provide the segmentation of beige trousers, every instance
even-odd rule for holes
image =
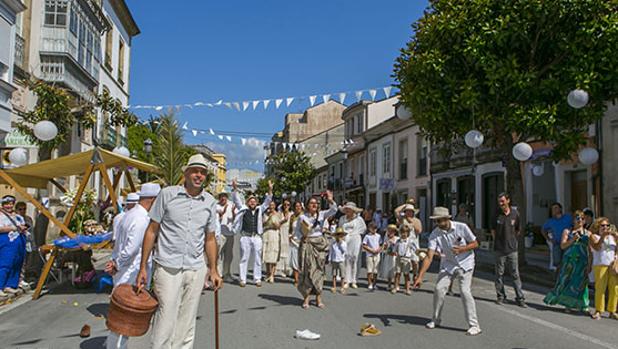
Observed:
[[[195,323],[201,294],[206,274],[206,265],[198,270],[187,270],[166,268],[155,263],[153,281],[155,294],[159,302],[159,307],[154,317],[154,322],[151,330],[152,336],[152,349],[193,349],[195,334]]]

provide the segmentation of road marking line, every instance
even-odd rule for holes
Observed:
[[[590,342],[608,349],[616,349],[617,347],[611,344],[602,341],[598,339],[576,331],[555,324],[538,318],[522,314],[522,313],[502,307],[495,305],[491,305],[495,308],[505,312],[533,322],[539,324],[575,337],[582,340]]]

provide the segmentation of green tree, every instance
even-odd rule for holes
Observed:
[[[274,188],[273,192],[276,197],[280,197],[284,193],[289,195],[293,192],[302,193],[315,175],[315,169],[311,163],[309,157],[302,152],[294,151],[291,152],[283,152],[276,155],[270,159],[273,171],[271,177],[259,181],[256,192],[260,195],[264,195],[268,190],[268,179],[272,180],[274,184]]]
[[[149,121],[145,124],[137,123],[127,129],[128,147],[130,153],[135,155],[137,159],[151,164],[154,156],[154,141],[158,136],[157,132],[159,131],[160,119],[151,117]],[[149,138],[153,143],[153,148],[151,154],[146,154],[144,142]],[[138,176],[141,183],[148,181],[151,177],[146,172],[140,171]]]
[[[402,102],[411,110],[414,120],[433,143],[453,144],[474,127],[484,133],[487,144],[498,152],[508,168],[507,189],[521,209],[520,214],[526,214],[520,163],[511,156],[512,145],[522,141],[545,141],[553,145],[552,158],[556,160],[570,158],[584,142],[587,127],[601,118],[606,110],[606,103],[618,97],[618,1],[601,0],[542,1],[536,0],[492,1],[478,0],[433,0],[422,18],[412,25],[415,33],[396,61],[394,74],[401,92]],[[576,87],[586,90],[590,96],[590,102],[585,108],[576,110],[567,105],[567,94]]]
[[[195,154],[194,150],[183,143],[182,132],[175,117],[174,113],[171,111],[162,115],[157,119],[160,122],[156,137],[153,140],[153,155],[152,160],[153,164],[159,168],[160,172],[157,176],[160,181],[166,186],[180,184],[183,174],[182,169],[191,155]]]

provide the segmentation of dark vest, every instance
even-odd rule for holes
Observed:
[[[259,209],[257,208],[256,208],[253,213],[251,210],[247,209],[243,216],[243,220],[241,232],[245,233],[257,234],[257,233]]]

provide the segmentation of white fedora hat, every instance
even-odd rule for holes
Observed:
[[[127,196],[126,203],[128,204],[132,203],[136,203],[139,201],[139,197],[138,193],[136,193],[132,192],[134,193],[129,193]]]
[[[452,218],[448,209],[444,207],[435,207],[433,211],[433,213],[431,217],[430,215],[430,219],[435,220],[446,218]]]
[[[347,202],[345,205],[340,208],[340,212],[341,210],[342,212],[346,209],[350,209],[357,213],[359,213],[363,211],[363,209],[358,207],[357,207],[356,203],[352,202]]]
[[[414,211],[415,214],[417,214],[420,210],[416,208],[413,204],[405,204],[402,209],[403,212],[410,210]]]
[[[196,167],[201,168],[208,170],[208,163],[204,156],[201,154],[195,154],[190,157],[187,163],[187,165],[183,166],[182,169],[183,173],[187,169],[192,167]]]
[[[161,189],[160,185],[156,183],[146,183],[142,185],[140,191],[136,194],[138,194],[140,198],[149,197],[157,197]]]

